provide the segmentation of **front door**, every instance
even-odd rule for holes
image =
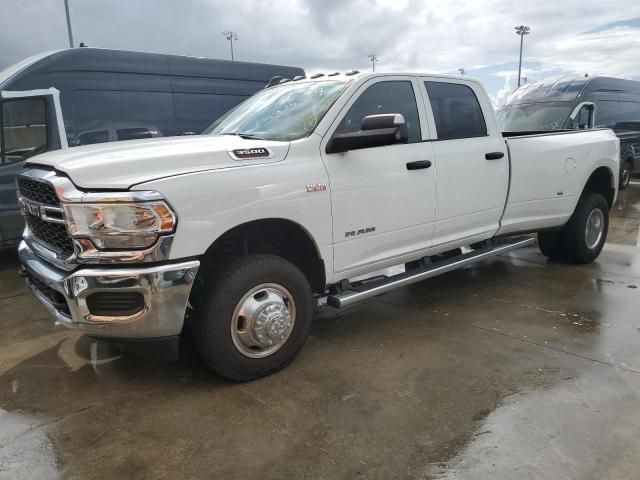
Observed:
[[[422,141],[428,133],[423,109],[419,109],[417,82],[408,77],[384,77],[365,83],[345,106],[327,134],[327,138],[337,134],[358,131],[364,116],[388,113],[401,113],[408,124],[409,139],[407,143],[328,154],[322,148],[322,156],[328,171],[332,203],[334,254],[334,270],[348,278],[373,265],[385,266],[402,262],[406,255],[424,250],[431,245],[435,218],[435,179],[433,166],[425,167],[433,162],[433,151],[431,143]]]
[[[20,238],[24,225],[18,209],[15,179],[16,174],[22,170],[25,160],[41,153],[67,147],[64,129],[57,126],[63,124],[59,105],[57,89],[19,92],[7,91],[0,92],[0,246],[6,246],[16,243]]]

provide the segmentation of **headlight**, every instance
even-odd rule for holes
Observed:
[[[65,204],[64,208],[68,229],[73,238],[90,238],[99,249],[129,249],[144,248],[153,244],[160,233],[173,232],[177,218],[164,201],[143,203],[83,204]]]

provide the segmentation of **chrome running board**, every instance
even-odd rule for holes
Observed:
[[[458,269],[473,263],[477,262],[517,249],[532,245],[536,241],[533,237],[524,239],[520,239],[509,243],[498,243],[491,246],[478,249],[471,252],[424,266],[413,270],[389,277],[385,277],[379,281],[350,285],[340,293],[329,295],[327,299],[327,305],[336,308],[342,308],[372,297],[377,296],[398,288],[402,287]]]

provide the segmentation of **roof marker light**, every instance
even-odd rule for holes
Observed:
[[[283,78],[283,77],[278,75],[273,77],[272,77],[267,84],[265,88],[268,88],[279,83]]]

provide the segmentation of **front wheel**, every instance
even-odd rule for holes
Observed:
[[[212,369],[225,378],[236,381],[248,381],[268,375],[282,369],[295,358],[305,343],[313,317],[313,302],[311,288],[305,275],[293,264],[282,258],[270,255],[254,255],[233,262],[212,280],[206,290],[204,301],[196,312],[194,331],[196,346],[202,358]]]

